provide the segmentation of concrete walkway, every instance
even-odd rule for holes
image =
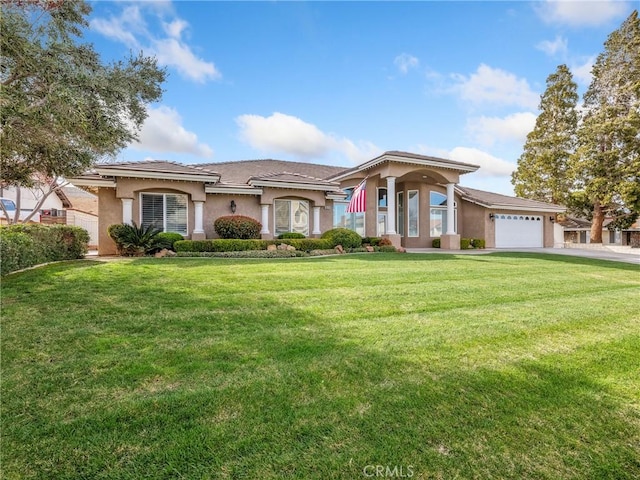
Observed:
[[[454,251],[431,248],[408,248],[407,253],[428,253],[467,254],[475,255],[482,254],[511,252],[530,253],[538,253],[564,255],[590,258],[635,264],[640,265],[640,249],[634,249],[620,250],[622,249],[611,250],[606,248],[598,249],[558,248],[530,248],[508,249],[490,249],[474,250],[476,249]]]

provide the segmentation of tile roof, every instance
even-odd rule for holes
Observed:
[[[464,199],[489,207],[496,208],[506,208],[511,207],[519,209],[526,209],[543,210],[557,212],[565,211],[564,207],[539,201],[509,196],[491,192],[484,191],[462,186],[456,187]]]
[[[146,160],[137,162],[125,162],[103,163],[94,165],[94,170],[99,171],[106,171],[110,170],[144,172],[154,172],[176,174],[198,175],[207,176],[216,175],[218,172],[201,165],[187,165],[176,162],[164,160]]]
[[[210,169],[221,175],[221,183],[242,184],[246,184],[250,179],[260,177],[277,174],[285,174],[303,176],[313,179],[323,180],[332,175],[346,170],[346,167],[342,167],[301,162],[296,162],[268,159],[260,160],[249,160],[209,163],[205,164],[197,164],[192,166]]]

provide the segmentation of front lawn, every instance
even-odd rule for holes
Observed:
[[[640,477],[640,278],[639,266],[562,256],[504,253],[483,255],[385,254],[278,260],[179,259],[145,259],[108,262],[83,261],[46,266],[2,279],[1,395],[2,440],[0,454],[2,478],[95,479],[183,478],[310,479],[404,478],[463,479],[632,479]]]

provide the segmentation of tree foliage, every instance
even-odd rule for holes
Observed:
[[[591,241],[599,244],[602,240],[602,227],[605,216],[614,217],[614,226],[625,227],[632,223],[640,214],[640,21],[637,9],[623,23],[619,29],[610,34],[604,45],[605,49],[598,57],[593,68],[593,81],[584,96],[585,111],[582,123],[578,131],[578,149],[575,157],[574,174],[580,188],[584,189],[586,195],[593,205]]]
[[[0,141],[2,145],[1,167],[2,179],[6,185],[32,186],[35,173],[48,177],[69,176],[80,173],[99,159],[114,155],[134,140],[147,114],[146,104],[158,100],[162,94],[161,85],[167,73],[158,67],[155,58],[139,55],[111,63],[103,63],[91,44],[80,42],[91,8],[85,1],[39,0],[2,0],[0,7],[1,54],[0,77],[0,106],[1,110]]]
[[[528,135],[524,150],[512,179],[517,196],[566,204],[572,213],[592,219],[591,243],[602,243],[602,230],[605,217],[613,219],[608,228],[626,228],[640,215],[640,23],[636,9],[622,24],[619,29],[610,34],[604,45],[604,50],[598,57],[592,70],[593,80],[583,97],[584,103],[581,116],[574,113],[577,96],[569,70],[563,65],[547,80],[547,89],[540,103],[541,113],[537,120],[535,129]]]
[[[528,134],[524,147],[524,151],[518,161],[518,167],[511,177],[517,196],[554,203],[567,203],[567,196],[572,182],[569,173],[570,158],[575,148],[578,118],[576,107],[578,101],[577,86],[567,65],[559,65],[556,71],[547,78],[547,89],[541,97],[539,108],[541,112],[537,118],[534,129]]]

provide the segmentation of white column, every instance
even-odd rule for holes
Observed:
[[[194,201],[194,209],[195,223],[193,233],[196,234],[201,234],[205,233],[203,228],[204,212],[203,208],[204,202],[202,201]]]
[[[129,198],[122,198],[122,223],[132,225],[133,221],[133,199]]]
[[[261,220],[262,226],[262,230],[259,232],[262,234],[270,234],[268,224],[269,226],[269,205],[264,203],[261,207],[262,221]]]
[[[386,234],[396,234],[396,194],[395,185],[396,177],[387,177],[387,217]]]
[[[447,195],[447,224],[446,235],[452,235],[456,234],[455,228],[454,205],[455,200],[454,195],[454,183],[448,183],[446,187]]]
[[[313,227],[312,234],[321,234],[320,223],[320,211],[321,207],[317,206],[313,206]]]

